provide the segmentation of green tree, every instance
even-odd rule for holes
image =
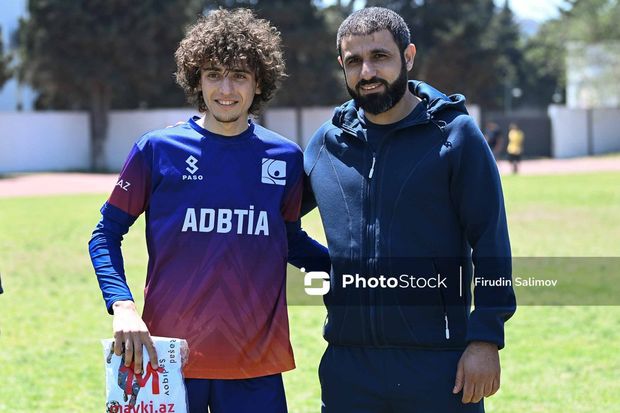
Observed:
[[[620,27],[617,23],[620,19],[620,2],[616,0],[566,0],[558,18],[545,22],[534,36],[525,41],[523,49],[524,59],[523,72],[527,74],[524,78],[524,103],[543,107],[552,102],[560,102],[566,87],[566,71],[567,45],[571,44],[574,50],[583,49],[579,54],[585,56],[594,43],[612,43],[620,40]],[[598,80],[612,87],[620,82],[613,71],[608,71],[607,76],[600,75]],[[615,49],[607,49],[611,52]]]
[[[508,0],[505,0],[503,7],[494,15],[486,35],[493,54],[493,63],[494,69],[498,77],[495,89],[492,93],[495,97],[494,102],[497,106],[501,106],[506,111],[510,111],[513,106],[513,90],[523,90],[524,84],[527,82],[528,72],[523,70],[523,55],[520,30],[515,20],[511,9]],[[497,104],[501,101],[501,105]]]
[[[505,53],[514,51],[518,37],[512,17],[507,5],[498,15],[492,0],[464,0],[457,2],[449,0],[422,0],[414,1],[392,0],[369,0],[366,4],[387,7],[399,13],[409,25],[412,35],[412,40],[416,45],[418,52],[412,73],[412,77],[421,79],[448,93],[460,92],[465,94],[469,100],[487,107],[496,107],[501,104],[503,95],[502,87],[508,66],[515,58],[511,56],[505,57]],[[498,52],[499,45],[502,50]]]
[[[563,99],[563,92],[565,88],[565,60],[566,56],[565,43],[565,36],[562,29],[563,21],[556,19],[542,23],[535,35],[524,41],[523,50],[522,76],[520,85],[523,89],[523,98],[521,103],[525,105],[544,108],[553,102],[558,103]]]
[[[572,6],[565,14],[566,40],[567,53],[566,64],[567,77],[575,79],[568,87],[571,101],[579,100],[581,104],[594,105],[618,105],[618,97],[620,93],[620,72],[618,68],[620,64],[620,28],[618,24],[620,17],[620,0],[572,0],[568,3]]]
[[[324,64],[327,70],[331,69],[331,75],[337,85],[333,86],[329,99],[325,100],[322,104],[339,104],[351,98],[346,89],[342,69],[337,62],[337,46],[336,42],[337,32],[341,24],[355,9],[355,0],[337,0],[334,4],[320,9],[320,12],[325,22],[325,31],[330,34],[327,43],[327,59]]]
[[[2,30],[0,26],[0,90],[6,82],[6,81],[10,79],[12,75],[12,71],[10,67],[11,57],[7,54],[5,55],[4,51]]]
[[[108,113],[111,108],[127,108],[152,105],[180,105],[184,100],[181,90],[174,85],[174,51],[183,35],[184,25],[190,21],[197,4],[192,0],[165,1],[161,0],[145,0],[138,2],[123,0],[30,0],[28,6],[29,17],[20,24],[21,71],[23,76],[41,94],[36,103],[37,108],[60,108],[87,109],[89,113],[91,138],[91,167],[97,171],[103,168],[103,144],[107,133]]]
[[[562,20],[566,23],[565,28],[566,37],[570,40],[580,41],[586,43],[591,43],[614,40],[620,40],[620,5],[620,1],[616,0],[568,0],[568,8],[563,14]]]
[[[274,104],[299,108],[330,103],[338,103],[340,96],[336,93],[341,87],[342,83],[338,77],[338,66],[335,52],[335,32],[330,32],[322,16],[312,0],[258,0],[255,7],[258,15],[271,21],[282,33],[283,43],[288,76],[277,96]]]
[[[326,23],[328,31],[334,34],[334,37],[331,42],[335,45],[336,40],[335,36],[340,25],[344,20],[347,17],[355,10],[355,0],[350,0],[346,1],[338,0],[335,3],[328,6],[323,6],[320,11]]]
[[[288,76],[274,100],[274,105],[294,107],[296,111],[296,129],[298,134],[297,139],[302,139],[302,107],[340,103],[344,98],[346,91],[339,76],[338,65],[335,52],[335,32],[330,32],[322,16],[317,9],[312,0],[258,0],[256,7],[258,15],[271,21],[282,33],[285,58]]]

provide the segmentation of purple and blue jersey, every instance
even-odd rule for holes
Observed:
[[[124,276],[120,244],[123,236],[141,213],[146,214],[146,236],[149,258],[144,295],[145,304],[142,316],[152,335],[186,338],[191,354],[183,373],[189,378],[241,379],[280,373],[294,368],[286,307],[286,266],[288,253],[287,228],[298,224],[303,184],[303,154],[296,144],[250,121],[248,129],[235,137],[227,137],[208,132],[191,119],[186,124],[145,134],[133,147],[111,196],[101,209],[102,217],[90,242],[91,256],[108,311],[115,301],[133,299]],[[325,261],[327,252],[303,233],[302,242],[313,251],[308,254]]]

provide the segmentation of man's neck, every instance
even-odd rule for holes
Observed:
[[[374,124],[383,125],[393,124],[403,119],[410,114],[413,109],[422,101],[407,88],[407,90],[401,100],[395,104],[392,108],[385,112],[377,114],[373,114],[366,112],[364,114],[367,119]]]
[[[197,122],[198,125],[209,132],[224,136],[228,136],[230,137],[239,135],[245,131],[248,127],[247,117],[245,118],[240,117],[238,120],[230,122],[222,122],[215,119],[207,113],[200,118]]]

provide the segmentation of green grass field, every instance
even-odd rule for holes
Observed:
[[[0,267],[5,294],[0,297],[0,412],[96,412],[104,410],[104,377],[100,340],[111,335],[111,319],[106,313],[87,253],[87,242],[106,195],[0,199]],[[486,401],[487,411],[501,413],[534,412],[620,412],[620,307],[551,306],[533,307],[523,306],[506,327],[506,349],[502,351],[502,388],[498,394]],[[514,256],[620,256],[620,173],[598,173],[585,175],[504,177],[504,185]],[[298,368],[285,376],[290,412],[319,412],[319,387],[316,372],[320,356],[325,347],[321,332],[325,311],[321,306],[291,306],[290,311],[292,337]],[[125,238],[124,252],[131,288],[140,297],[146,264],[142,219]],[[323,239],[319,217],[315,213],[303,224],[317,239]]]

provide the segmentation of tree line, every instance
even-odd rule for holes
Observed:
[[[19,65],[11,64],[0,41],[0,87],[11,75],[31,85],[39,94],[35,104],[36,109],[64,109],[87,110],[91,113],[91,130],[96,153],[104,138],[107,126],[107,112],[111,109],[175,107],[184,105],[184,96],[174,81],[174,52],[186,29],[199,15],[218,7],[246,7],[254,9],[258,16],[270,20],[282,33],[288,77],[271,105],[296,107],[338,104],[348,98],[336,58],[336,31],[343,19],[353,11],[354,0],[339,0],[328,6],[314,0],[144,0],[137,2],[122,0],[28,0],[28,18],[22,20],[17,35]],[[418,52],[411,78],[424,80],[447,93],[464,93],[469,101],[480,105],[485,109],[499,110],[522,106],[544,107],[553,101],[562,102],[565,86],[565,43],[571,39],[593,42],[620,39],[620,5],[618,0],[566,0],[558,18],[544,23],[534,35],[527,36],[522,33],[507,1],[499,8],[491,0],[366,0],[366,6],[386,6],[402,15],[410,27]],[[98,166],[95,154],[92,165]]]

